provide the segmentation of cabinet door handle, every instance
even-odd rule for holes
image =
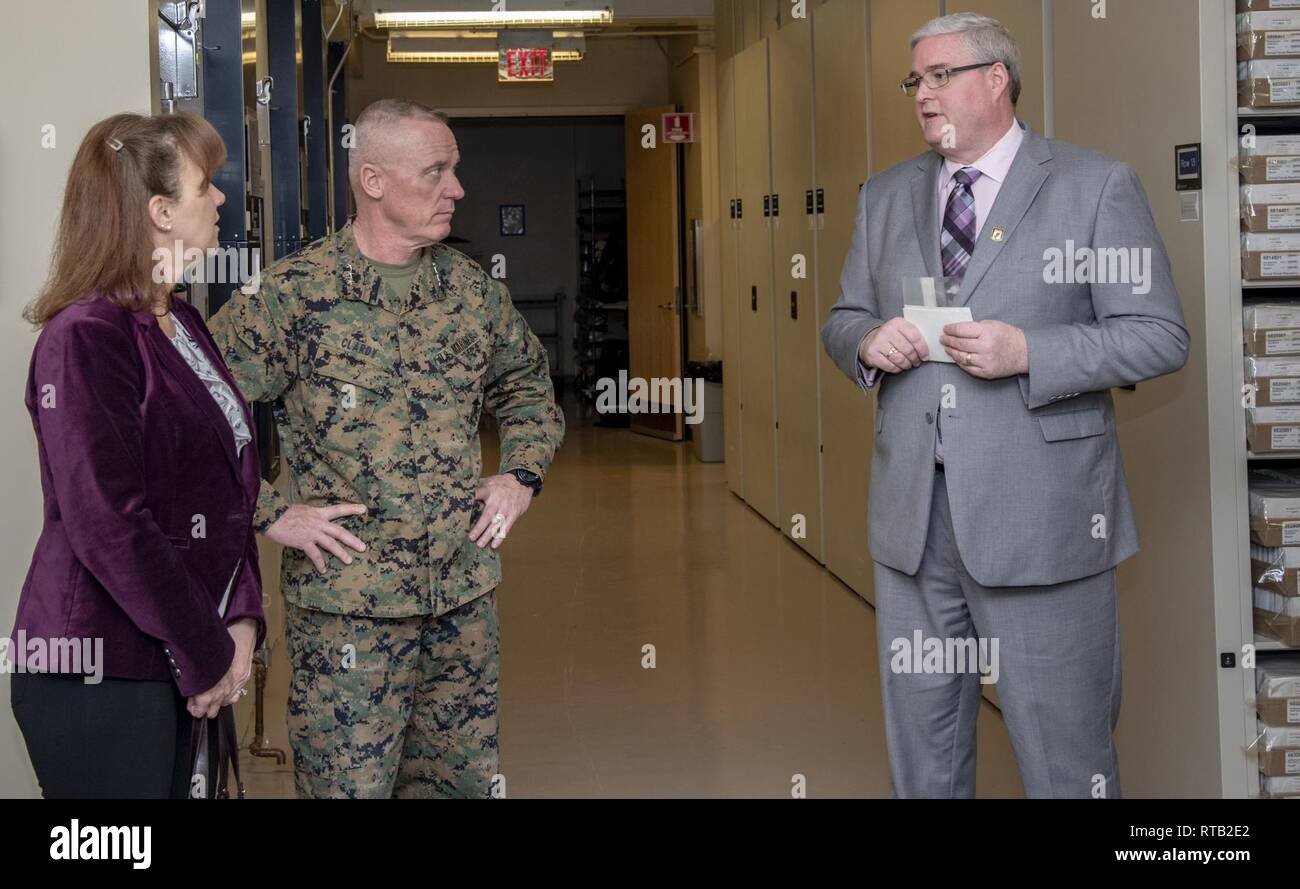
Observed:
[[[751,285],[751,311],[757,312],[757,285]]]

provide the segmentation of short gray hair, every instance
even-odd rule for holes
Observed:
[[[375,139],[376,134],[390,129],[401,121],[414,118],[449,125],[448,115],[416,101],[399,98],[384,98],[367,105],[358,116],[354,125],[353,144],[348,153],[349,180],[355,185],[360,168],[365,163],[374,161],[367,151],[368,141]]]
[[[928,22],[911,35],[910,46],[914,49],[918,43],[927,38],[950,34],[960,34],[966,47],[978,62],[1001,62],[1005,67],[1011,80],[1011,101],[1015,106],[1021,91],[1021,54],[1016,40],[1002,24],[993,18],[969,12],[964,12],[938,17]]]

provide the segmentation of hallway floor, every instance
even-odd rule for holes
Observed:
[[[498,591],[501,623],[501,765],[508,797],[789,797],[797,775],[805,776],[808,797],[884,797],[889,792],[872,608],[727,490],[723,465],[696,462],[690,443],[672,443],[617,429],[595,427],[568,405],[568,432],[544,490],[503,547],[504,581]],[[1021,788],[1007,734],[997,710],[984,700],[979,721],[979,796],[1020,796]],[[282,637],[273,644],[265,714],[270,745],[289,753],[284,722],[287,675]],[[291,755],[284,766],[258,757],[247,767],[249,797],[293,797]],[[252,701],[239,710],[245,744],[252,736]],[[485,438],[483,465],[497,466],[496,443]],[[272,633],[283,625],[279,594],[273,596]],[[654,669],[643,668],[646,646],[653,646]]]

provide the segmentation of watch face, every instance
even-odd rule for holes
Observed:
[[[540,477],[536,474],[528,470],[519,469],[512,472],[521,483],[534,486],[540,482]]]

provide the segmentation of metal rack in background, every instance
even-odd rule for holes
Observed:
[[[591,405],[595,404],[597,379],[627,368],[627,298],[626,192],[624,187],[601,189],[594,179],[577,181],[579,252],[579,289],[575,310],[575,388],[580,399]]]

